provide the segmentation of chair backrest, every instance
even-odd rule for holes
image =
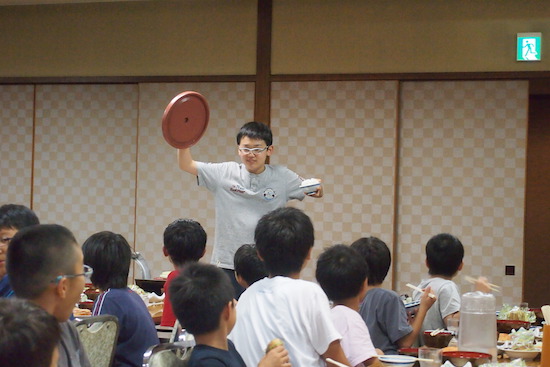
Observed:
[[[183,342],[176,342],[172,343],[162,343],[151,347],[144,353],[143,367],[186,367],[193,348],[189,346],[189,343]]]
[[[79,333],[81,341],[90,362],[93,367],[110,367],[113,361],[119,333],[118,320],[116,316],[110,315],[94,316],[80,320],[75,325]]]

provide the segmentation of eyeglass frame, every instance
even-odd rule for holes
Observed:
[[[73,274],[69,274],[59,275],[53,280],[50,282],[53,283],[57,284],[64,278],[74,278],[79,276],[83,276],[87,278],[91,277],[93,273],[93,268],[87,265],[84,265],[83,268],[84,268],[84,272],[83,273]]]
[[[262,153],[267,150],[272,146],[270,145],[265,146],[267,147],[261,148],[253,148],[239,147],[238,149],[241,154],[246,155],[250,154],[251,153],[255,156]]]
[[[14,237],[7,237],[3,238],[0,238],[0,248],[7,247],[13,238]]]

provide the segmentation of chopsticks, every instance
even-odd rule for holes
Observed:
[[[377,357],[387,357],[399,359],[406,359],[408,360],[413,359],[417,361],[428,362],[434,362],[434,360],[433,359],[421,358],[412,356],[402,355],[377,355]],[[328,357],[327,360],[328,362]]]
[[[340,367],[351,367],[349,366],[334,360],[330,358],[326,358],[326,361],[331,363]]]
[[[435,336],[440,333],[444,331],[445,331],[445,329],[439,328],[435,330],[434,329],[431,333],[430,331],[430,336]]]
[[[418,291],[422,293],[424,293],[424,290],[409,283],[407,283],[406,286],[414,290]],[[430,293],[427,295],[431,298],[436,298],[435,294],[431,293]]]
[[[487,283],[490,289],[495,292],[501,292],[501,287],[497,285],[491,283]],[[464,278],[466,281],[471,283],[474,284],[477,282],[477,279],[467,275],[465,275]]]

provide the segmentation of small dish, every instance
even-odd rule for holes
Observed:
[[[316,179],[311,178],[305,180],[301,183],[300,187],[306,195],[314,194],[320,186],[320,181]]]
[[[378,356],[379,361],[386,367],[413,367],[417,359],[414,357],[403,355],[384,355],[382,356]]]
[[[499,349],[505,353],[511,359],[516,359],[520,358],[526,361],[528,361],[532,360],[538,356],[538,355],[541,351],[540,349],[526,350],[514,350],[512,349],[499,347]]]
[[[447,351],[442,353],[443,362],[450,361],[453,365],[457,367],[461,367],[465,365],[470,362],[472,366],[477,367],[487,363],[490,363],[492,358],[490,354],[478,352],[466,351]]]

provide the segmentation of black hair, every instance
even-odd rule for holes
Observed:
[[[270,276],[278,276],[276,275],[288,276],[294,273],[300,272],[310,250],[314,244],[314,230],[313,225],[310,219],[304,212],[299,209],[291,207],[283,207],[275,210],[264,215],[259,221],[255,230],[255,242],[259,254],[263,259]]]
[[[197,335],[208,333],[215,330],[219,327],[220,317],[225,306],[234,299],[234,288],[227,274],[222,270],[213,265],[198,263],[193,263],[188,266],[171,282],[169,290],[170,299],[174,312],[182,327],[192,334]]]
[[[255,246],[251,244],[245,244],[238,248],[234,256],[234,267],[235,273],[242,277],[248,285],[252,285],[255,282],[268,276],[268,273],[265,265],[259,257]]]
[[[36,225],[24,228],[18,231],[11,241],[7,257],[7,272],[10,278],[10,283],[17,297],[34,300],[41,295],[58,275],[73,274],[75,266],[78,246],[75,238],[71,231],[60,225],[48,224],[46,225]]]
[[[39,220],[35,213],[30,209],[24,205],[10,204],[5,204],[0,207],[0,228],[9,228],[17,230],[33,225],[39,224]]]
[[[0,365],[6,367],[42,367],[51,365],[53,353],[60,340],[61,333],[59,324],[55,317],[36,305],[26,300],[14,298],[0,299]]]
[[[91,277],[92,284],[102,290],[106,290],[110,288],[123,288],[127,287],[128,277],[131,260],[132,251],[130,246],[126,239],[121,235],[108,231],[102,231],[92,235],[82,244],[82,249],[84,257],[84,264],[88,265],[94,269],[93,273]]]
[[[364,237],[357,240],[351,244],[351,247],[355,249],[363,258],[368,263],[369,270],[368,285],[378,285],[383,283],[388,273],[391,263],[391,253],[385,242],[376,237]]]
[[[428,266],[430,275],[437,275],[451,277],[457,273],[464,256],[464,247],[458,238],[448,233],[442,233],[432,237],[427,243],[425,248],[427,265]]]
[[[271,146],[273,141],[272,131],[268,125],[260,122],[253,121],[245,124],[241,127],[236,137],[237,145],[239,145],[243,137],[247,137],[253,139],[263,140],[267,146]]]
[[[197,262],[203,255],[205,250],[207,239],[207,235],[200,223],[190,219],[179,219],[174,221],[166,227],[163,236],[163,240],[164,246],[174,265],[180,266],[189,261]]]
[[[339,301],[355,297],[360,293],[369,273],[368,266],[364,259],[360,256],[357,251],[350,247],[342,244],[338,244],[327,248],[322,252],[318,259],[315,273],[317,281],[330,300]]]

